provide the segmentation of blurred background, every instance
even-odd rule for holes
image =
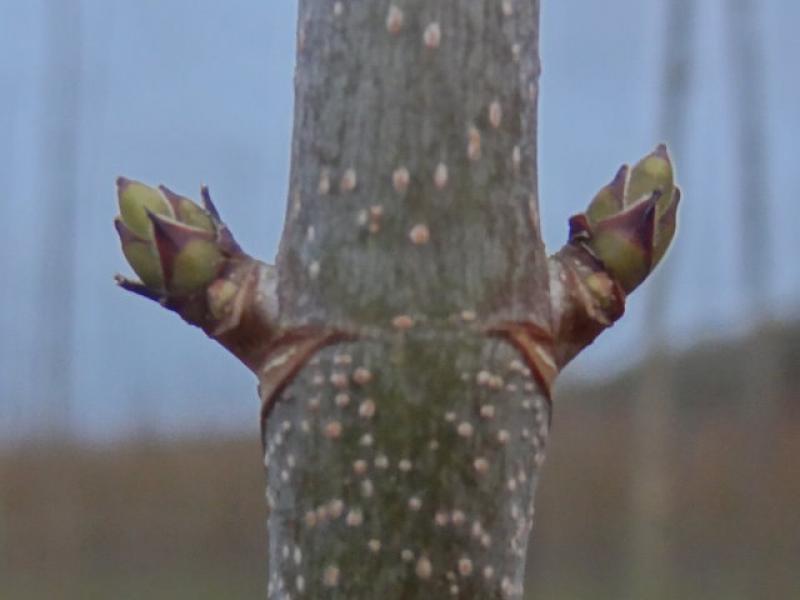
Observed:
[[[165,185],[193,197],[205,182],[243,246],[264,259],[274,257],[282,225],[288,177],[296,2],[184,0],[0,0],[0,270],[4,282],[0,300],[0,599],[263,598],[265,587],[265,517],[255,381],[232,358],[165,310],[115,288],[111,275],[126,269],[112,225],[117,174]],[[527,596],[547,599],[648,598],[800,598],[800,274],[798,239],[800,171],[796,166],[796,131],[800,131],[799,4],[790,0],[622,0],[607,2],[542,0],[541,207],[545,239],[552,250],[563,243],[568,216],[579,211],[622,162],[635,160],[662,140],[669,142],[684,192],[677,243],[655,276],[629,300],[628,315],[567,370],[560,383],[549,456],[539,490]]]

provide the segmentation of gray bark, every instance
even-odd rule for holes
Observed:
[[[289,206],[278,262],[281,325],[295,328],[322,325],[348,332],[349,340],[316,352],[272,403],[264,431],[270,512],[270,598],[505,598],[521,596],[526,546],[533,515],[533,495],[549,424],[548,391],[510,343],[489,333],[499,323],[527,323],[549,331],[550,309],[546,257],[539,232],[536,184],[536,101],[538,90],[538,4],[537,0],[434,2],[427,0],[300,0],[295,121]]]
[[[454,3],[408,0],[401,2],[358,0],[343,2],[308,0],[300,2],[294,139],[289,209],[279,259],[282,318],[302,323],[315,319],[331,324],[385,326],[390,315],[406,314],[437,321],[466,309],[508,320],[532,319],[544,326],[547,322],[546,258],[536,223],[536,103],[538,68],[537,3],[530,0],[511,2],[512,14],[505,16],[502,2],[475,0]],[[392,5],[402,12],[403,26],[393,35],[386,27]],[[409,234],[417,225],[427,227],[431,239],[425,244],[411,244]],[[408,171],[408,189],[399,193],[393,184],[394,172]],[[370,234],[370,210],[380,206],[379,231]],[[447,170],[447,183],[439,190],[434,179],[440,163]],[[499,127],[491,126],[489,112],[494,101],[501,111]],[[426,28],[433,37],[438,24],[439,46],[431,49],[424,41]],[[474,141],[479,136],[479,159],[468,156],[471,129]],[[355,176],[354,189],[348,192],[348,169]],[[520,161],[515,168],[515,147]]]

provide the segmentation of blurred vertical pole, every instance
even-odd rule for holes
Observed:
[[[16,359],[12,339],[14,332],[14,314],[16,310],[0,310],[0,451],[5,450],[9,442],[18,440],[17,430],[20,411],[21,395],[14,387]],[[4,181],[4,193],[12,196],[15,192],[16,179],[15,172],[17,150],[14,146],[16,139],[15,125],[18,119],[18,89],[9,76],[6,80],[0,70],[0,87],[3,91],[3,96],[0,100],[0,141],[0,181]],[[13,244],[9,239],[11,231],[8,221],[0,223],[0,266],[7,277],[11,268],[10,261]]]
[[[768,233],[769,187],[766,175],[764,99],[765,87],[763,75],[764,66],[761,54],[761,37],[756,4],[751,0],[730,0],[726,12],[731,76],[733,87],[731,97],[734,111],[735,169],[741,224],[740,256],[744,289],[748,304],[746,310],[754,336],[752,352],[744,374],[749,408],[747,416],[769,421],[776,409],[774,383],[775,353],[769,340],[769,331],[762,326],[768,319],[767,308],[769,300],[769,237]]]
[[[766,127],[764,105],[765,86],[758,4],[750,0],[729,0],[726,6],[728,53],[732,85],[731,96],[734,119],[735,176],[737,181],[737,201],[740,207],[740,264],[747,306],[744,313],[749,321],[751,339],[747,359],[741,373],[745,402],[741,416],[741,428],[749,442],[741,480],[743,485],[739,492],[748,525],[744,529],[751,532],[759,531],[758,518],[770,506],[766,491],[768,481],[762,465],[769,464],[772,430],[778,417],[778,354],[768,326],[769,278],[769,238],[768,231],[769,197],[765,135]],[[763,595],[763,583],[758,576],[748,576],[748,597],[757,597]],[[765,565],[754,564],[751,573],[761,573]],[[742,541],[746,548],[759,540],[751,538]],[[752,555],[766,554],[755,550]]]
[[[40,554],[42,571],[53,575],[66,587],[79,570],[80,539],[77,476],[73,466],[74,451],[70,452],[72,434],[74,309],[76,264],[75,241],[80,203],[77,196],[77,155],[80,132],[81,36],[81,0],[45,0],[43,4],[44,74],[41,125],[41,166],[39,196],[41,221],[40,242],[40,276],[37,303],[37,318],[34,330],[34,417],[42,426],[38,431],[46,436],[46,442],[57,445],[65,459],[49,467],[47,475],[48,512],[44,517],[48,534]]]
[[[735,171],[738,182],[739,204],[741,208],[741,227],[742,241],[739,245],[743,276],[750,315],[759,318],[764,317],[764,309],[768,299],[769,273],[768,252],[768,191],[767,187],[764,133],[765,127],[763,102],[764,98],[763,60],[761,56],[761,38],[756,5],[752,0],[729,0],[726,11],[730,66],[733,88],[731,96],[735,117]]]
[[[81,25],[79,0],[51,0],[43,3],[45,58],[41,123],[41,170],[39,178],[39,199],[41,210],[39,287],[37,301],[38,313],[34,329],[34,372],[36,376],[32,395],[35,429],[48,436],[64,439],[70,435],[73,394],[73,378],[72,367],[75,278],[75,236],[79,203],[77,196],[77,151],[80,123],[79,93],[81,74]]]
[[[646,338],[648,353],[635,406],[634,421],[632,495],[630,592],[628,598],[650,598],[672,574],[672,558],[668,540],[669,522],[672,504],[670,476],[672,439],[675,434],[673,423],[675,404],[670,358],[665,343],[665,325],[672,269],[670,260],[666,260],[653,275],[646,299]],[[659,91],[660,106],[657,125],[660,138],[669,144],[675,156],[686,158],[686,140],[693,47],[692,36],[696,6],[693,0],[667,0],[663,3],[664,27],[662,46],[663,65]]]
[[[18,417],[20,397],[14,391],[10,382],[13,377],[12,367],[14,360],[10,338],[11,324],[11,315],[4,311],[0,311],[0,486],[9,479],[7,474],[9,462],[8,456],[12,454],[12,443],[18,441],[14,433]],[[0,84],[6,92],[0,100],[0,138],[6,143],[0,146],[0,181],[5,182],[6,193],[13,194],[15,185],[14,170],[15,119],[17,118],[17,91],[10,81],[4,81],[0,71]],[[12,512],[7,508],[7,498],[0,487],[0,578],[5,577],[11,553],[8,542],[8,530]],[[7,224],[0,224],[0,265],[7,269],[7,264],[3,262],[11,253],[11,246],[4,230]]]

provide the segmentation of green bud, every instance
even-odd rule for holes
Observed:
[[[633,168],[621,167],[612,181],[598,192],[585,212],[570,218],[570,243],[587,248],[603,265],[608,272],[628,294],[641,283],[664,256],[676,230],[676,215],[681,192],[673,184],[673,169],[666,147],[660,144],[655,150],[637,163]]]
[[[587,245],[596,257],[601,260],[605,267],[627,292],[631,291],[641,283],[651,270],[652,264],[653,240],[656,203],[661,194],[655,191],[651,197],[628,208],[624,211],[597,224]]]
[[[171,293],[179,294],[188,294],[200,290],[212,282],[219,272],[220,267],[223,261],[223,256],[215,243],[205,240],[197,239],[188,242],[182,250],[175,256],[171,279],[169,283],[169,289]]]
[[[149,288],[159,290],[163,290],[164,286],[163,276],[159,259],[152,245],[144,242],[133,242],[122,246],[124,256],[142,282]]]
[[[653,152],[643,158],[632,168],[626,192],[625,205],[631,205],[644,197],[648,197],[654,191],[660,191],[665,204],[669,204],[672,196],[673,186],[673,170],[665,144],[660,144]],[[659,214],[664,213],[660,206]]]
[[[214,235],[209,232],[189,226],[153,213],[148,214],[153,225],[154,237],[164,275],[166,287],[169,294],[183,295],[194,293],[212,281],[218,272],[224,259],[223,254]]]
[[[629,169],[628,165],[623,165],[618,171],[613,180],[599,191],[590,204],[585,214],[592,223],[596,223],[621,211],[624,206],[624,195]]]
[[[149,212],[170,217],[175,216],[172,208],[168,202],[158,190],[150,187],[139,182],[120,177],[117,180],[117,192],[121,218],[124,224],[135,234],[141,238],[147,240],[152,240],[152,228],[147,214]]]
[[[231,258],[243,254],[212,203],[207,187],[201,188],[202,206],[164,186],[155,189],[139,182],[120,177],[117,181],[118,195],[121,216],[114,220],[126,259],[141,280],[141,284],[121,278],[126,288],[162,301],[175,301],[207,290],[208,307],[202,310],[223,311],[230,300],[230,290],[224,286],[211,293],[207,289],[217,278]]]
[[[212,233],[216,231],[215,225],[209,213],[190,199],[173,192],[163,185],[158,188],[172,206],[177,220],[182,223]]]
[[[655,237],[653,257],[653,268],[659,263],[668,249],[674,236],[677,226],[677,211],[681,195],[681,190],[676,187],[672,195],[671,202],[660,216],[658,220],[655,232]]]
[[[157,290],[164,290],[164,280],[159,258],[153,243],[139,238],[125,226],[125,224],[118,217],[115,221],[115,226],[119,235],[124,256],[137,275],[147,287]]]

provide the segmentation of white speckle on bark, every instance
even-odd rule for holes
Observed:
[[[407,191],[410,181],[410,171],[404,166],[396,168],[392,175],[392,181],[395,191],[402,194]]]
[[[457,428],[457,432],[461,437],[468,438],[472,436],[474,431],[474,428],[471,423],[464,421],[459,424]]]
[[[437,189],[441,190],[445,188],[448,182],[448,169],[445,164],[440,162],[437,166],[434,172],[434,183]]]
[[[358,367],[353,374],[353,381],[359,385],[365,385],[369,383],[372,379],[372,374],[370,370],[364,367]]]
[[[323,575],[323,584],[327,587],[337,587],[339,583],[340,573],[338,567],[332,565],[328,565],[324,570]]]
[[[513,592],[513,585],[509,577],[506,576],[501,579],[501,589],[505,596],[510,596]]]
[[[489,120],[490,124],[496,129],[499,128],[502,122],[502,108],[500,102],[497,100],[493,100],[490,104],[488,112]]]
[[[349,167],[344,173],[340,181],[340,190],[345,193],[353,191],[357,185],[357,175],[355,169]]]
[[[346,518],[346,522],[348,526],[353,527],[357,527],[363,524],[363,513],[358,509],[352,509],[348,514]]]
[[[378,553],[380,550],[382,545],[380,541],[381,540],[375,539],[374,538],[369,540],[367,545],[368,545],[369,550],[374,553]]]
[[[337,498],[330,501],[328,505],[327,509],[329,516],[333,519],[337,519],[343,514],[344,510],[344,502],[340,499]]]
[[[470,309],[466,309],[461,311],[460,316],[463,321],[467,322],[471,322],[477,320],[477,315],[475,311]]]
[[[413,318],[408,315],[396,315],[392,320],[392,325],[395,329],[400,330],[407,330],[412,328],[415,323]]]
[[[475,126],[470,126],[468,130],[468,135],[467,154],[469,159],[473,161],[479,160],[481,156],[481,135],[479,130]]]
[[[333,358],[333,363],[340,366],[344,365],[348,365],[352,364],[352,355],[345,353],[336,353]]]
[[[324,429],[324,433],[327,438],[332,439],[337,439],[341,437],[342,429],[342,424],[338,421],[331,421],[326,424]]]
[[[521,45],[518,43],[513,43],[511,49],[512,53],[512,57],[515,62],[519,62],[521,54]]]
[[[309,277],[314,281],[319,275],[321,267],[318,261],[312,261],[308,267]]]
[[[392,34],[396,34],[402,29],[404,21],[404,15],[401,9],[400,9],[395,5],[390,5],[386,20],[386,27],[388,32]]]
[[[499,390],[503,388],[504,384],[504,380],[498,375],[493,375],[490,379],[488,383],[488,387],[495,390]]]
[[[383,213],[383,207],[380,205],[372,205],[369,210],[369,224],[368,229],[370,233],[374,234],[379,232],[380,230]]]
[[[368,479],[361,482],[361,493],[363,497],[367,498],[371,498],[374,493],[374,487],[372,481]]]
[[[348,387],[348,378],[346,374],[340,371],[336,371],[331,374],[329,380],[332,385],[337,388],[342,389]]]
[[[485,475],[489,470],[489,464],[488,459],[481,457],[475,459],[473,464],[476,471],[480,475]]]
[[[373,417],[376,411],[376,406],[375,402],[371,399],[366,399],[362,401],[359,407],[359,416],[363,417],[368,419]]]
[[[441,29],[438,22],[431,22],[426,28],[423,35],[423,39],[425,46],[431,49],[435,49],[439,47],[441,42]]]
[[[458,571],[460,575],[465,577],[471,575],[473,571],[473,564],[471,560],[467,557],[462,557],[458,562]]]
[[[330,191],[330,177],[329,173],[327,169],[323,169],[320,175],[318,186],[318,193],[321,195],[327,195]]]
[[[430,233],[428,227],[424,224],[417,224],[410,230],[409,234],[409,238],[414,245],[423,245],[428,243],[430,239]]]
[[[424,557],[420,557],[416,564],[415,571],[417,576],[421,579],[429,579],[432,574],[432,565],[429,559],[423,556]]]
[[[472,525],[471,532],[472,536],[476,538],[479,538],[483,531],[483,529],[482,525],[480,521],[476,520],[477,521],[474,521]]]

